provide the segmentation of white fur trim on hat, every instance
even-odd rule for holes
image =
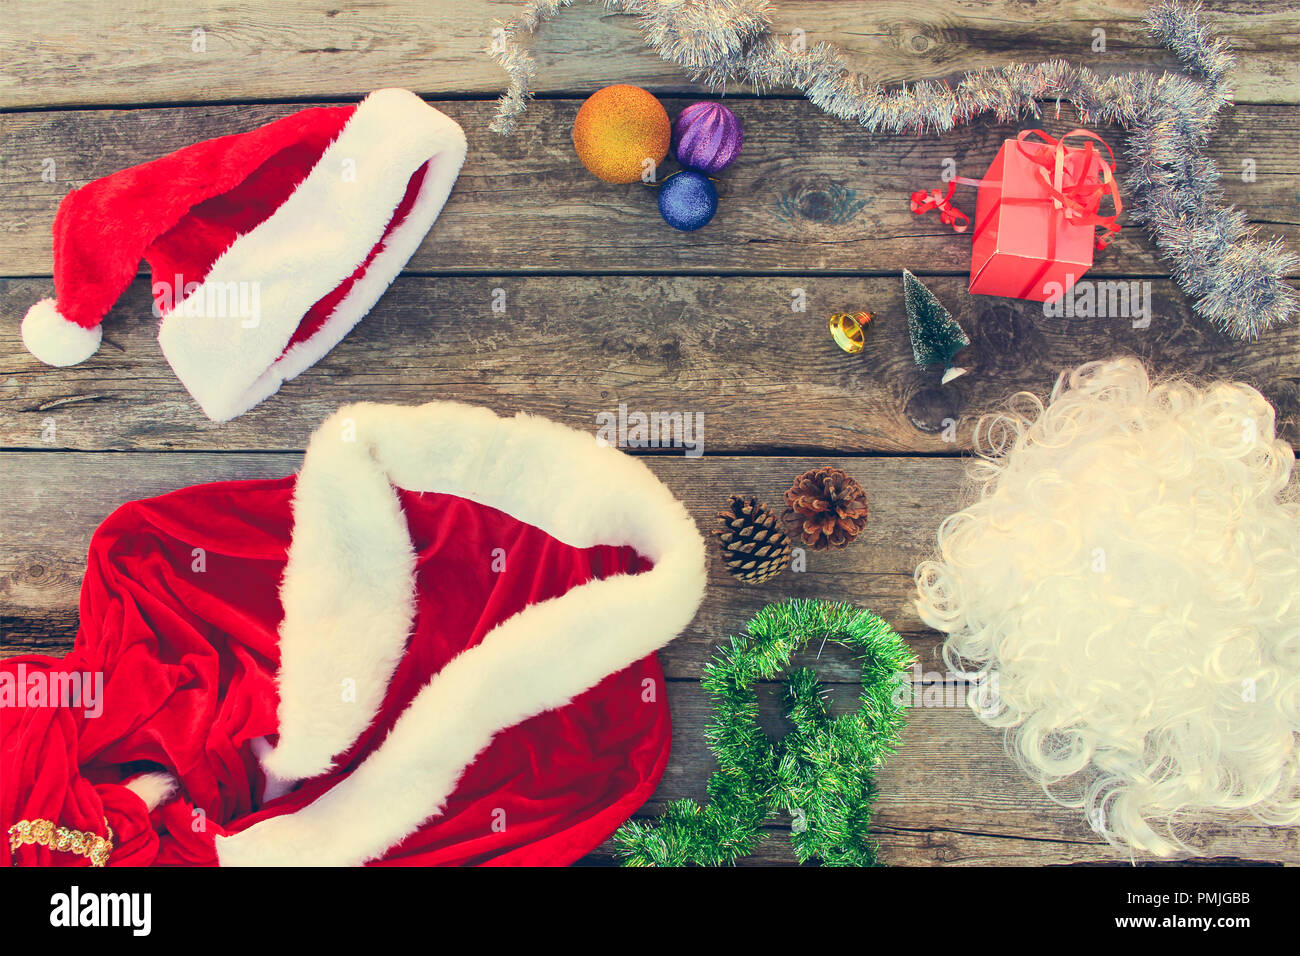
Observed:
[[[29,309],[21,324],[22,341],[29,352],[48,365],[62,367],[78,364],[93,355],[98,349],[102,338],[102,329],[99,325],[87,328],[69,320],[58,311],[55,298],[48,298],[38,302]]]
[[[363,101],[302,182],[274,212],[236,240],[218,257],[201,283],[161,317],[159,343],[173,370],[211,420],[223,423],[249,410],[325,355],[366,315],[412,256],[444,206],[463,163],[468,145],[461,127],[408,90],[388,89],[373,92]],[[286,348],[308,310],[360,267],[382,241],[363,271],[313,336]],[[415,172],[427,161],[430,165],[404,221],[385,234]],[[228,310],[234,295],[243,309],[242,290],[249,286],[251,309],[233,317]],[[355,178],[345,178],[340,170],[355,164]]]

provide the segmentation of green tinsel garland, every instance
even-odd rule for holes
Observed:
[[[629,822],[614,835],[618,851],[627,866],[726,865],[753,851],[762,840],[761,824],[775,811],[784,810],[794,816],[792,843],[797,859],[838,866],[877,866],[876,847],[869,833],[871,809],[876,795],[874,772],[898,746],[906,710],[905,696],[898,692],[915,658],[889,624],[873,613],[850,605],[811,600],[793,600],[766,606],[749,622],[746,634],[735,638],[704,669],[703,688],[712,697],[715,717],[705,736],[720,766],[707,784],[708,802],[702,807],[690,799],[673,801],[656,823]],[[791,656],[811,641],[839,643],[861,658],[862,684],[859,710],[831,719],[815,671],[796,669],[787,676],[784,700],[792,731],[773,745],[758,723],[758,700],[753,683],[776,678],[789,664]]]

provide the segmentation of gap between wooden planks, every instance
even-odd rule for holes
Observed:
[[[983,121],[940,135],[875,135],[829,116],[804,100],[743,100],[731,104],[746,128],[745,150],[737,163],[717,176],[721,196],[718,214],[708,226],[692,234],[673,231],[660,220],[653,187],[599,183],[575,160],[570,131],[581,99],[535,102],[510,137],[487,131],[493,107],[487,102],[432,101],[464,127],[469,141],[469,156],[447,205],[407,267],[408,272],[744,273],[805,272],[895,273],[904,265],[918,274],[963,274],[969,270],[971,237],[953,233],[933,216],[915,217],[907,204],[912,190],[939,186],[947,161],[965,176],[981,177],[1002,143],[1018,129],[1039,126],[1059,135],[1081,124],[1069,107],[1056,119],[1048,103],[1044,119],[1010,126]],[[299,105],[277,104],[0,114],[0,272],[4,276],[51,275],[51,227],[60,200],[71,189],[120,169],[148,161],[197,141],[252,129],[303,108]],[[1300,170],[1295,161],[1300,112],[1289,106],[1240,106],[1224,111],[1206,152],[1220,168],[1226,198],[1255,219],[1264,237],[1281,236],[1292,249],[1300,247]],[[1088,277],[1168,275],[1169,267],[1141,228],[1130,224],[1097,260]],[[1120,183],[1124,182],[1123,130],[1100,127],[1118,155]],[[957,204],[973,214],[975,190],[962,187]],[[664,103],[672,114],[691,101],[669,97]],[[52,161],[55,182],[44,181]]]
[[[703,412],[704,455],[753,453],[953,455],[969,449],[977,416],[1023,388],[1045,397],[1059,371],[1117,354],[1136,354],[1156,374],[1244,380],[1260,389],[1277,408],[1279,433],[1294,444],[1300,437],[1300,323],[1277,328],[1255,343],[1234,343],[1192,315],[1185,299],[1168,279],[1145,281],[1152,312],[1149,327],[1132,317],[1047,318],[1038,303],[966,295],[963,277],[926,279],[974,340],[958,359],[970,373],[939,389],[937,369],[918,369],[913,362],[898,278],[803,276],[754,277],[409,277],[399,279],[364,320],[326,357],[252,412],[221,426],[207,421],[178,382],[158,348],[147,282],[137,281],[104,323],[104,344],[89,361],[66,369],[50,369],[24,351],[17,323],[0,323],[0,447],[40,450],[296,450],[337,406],[360,399],[412,404],[442,398],[484,404],[503,414],[524,409],[594,433],[597,414],[619,410]],[[834,347],[824,326],[829,312],[848,308],[874,309],[879,317],[863,354],[848,356]],[[0,315],[17,315],[49,291],[48,279],[0,280]],[[503,289],[506,312],[493,312],[494,289]],[[791,311],[799,288],[807,311]]]
[[[675,679],[697,679],[714,643],[736,630],[765,603],[784,597],[813,597],[847,601],[871,607],[895,625],[932,666],[937,635],[925,628],[909,605],[913,567],[928,553],[937,524],[952,507],[954,490],[959,486],[963,463],[951,458],[830,459],[651,456],[646,463],[686,505],[702,532],[707,534],[729,493],[753,493],[777,507],[794,476],[820,464],[836,463],[850,471],[868,490],[873,517],[855,546],[832,553],[809,553],[807,572],[783,574],[777,587],[749,587],[733,580],[710,553],[708,598],[692,627],[662,653],[667,675]],[[0,654],[23,652],[60,653],[70,647],[75,630],[77,601],[87,548],[93,530],[120,504],[203,482],[293,474],[301,462],[302,454],[143,453],[0,453],[0,472],[5,490],[5,521],[0,527],[0,615],[6,617]],[[831,665],[827,676],[855,679],[855,671]]]
[[[1054,327],[1015,304],[977,299],[958,316],[976,330],[979,379],[938,395],[909,363],[895,294],[860,279],[815,279],[817,308],[843,298],[877,296],[896,321],[861,359],[803,354],[789,345],[819,333],[820,312],[773,322],[763,303],[774,277],[746,286],[734,280],[669,280],[667,297],[643,313],[681,304],[684,319],[618,333],[619,324],[661,289],[588,279],[577,333],[614,329],[595,356],[568,348],[575,328],[552,314],[560,286],[532,286],[521,293],[534,307],[496,321],[464,309],[464,345],[449,343],[458,326],[439,326],[419,307],[385,316],[385,326],[348,337],[375,364],[368,373],[347,353],[245,432],[205,429],[140,323],[124,330],[101,365],[74,374],[27,367],[8,341],[2,385],[4,444],[44,449],[32,430],[50,416],[77,447],[96,448],[299,447],[327,404],[390,392],[408,401],[447,396],[538,409],[583,428],[610,399],[628,398],[652,409],[683,393],[726,413],[720,450],[827,450],[953,453],[967,441],[941,443],[942,421],[1023,384],[1041,393],[1056,370],[1110,347],[1134,350],[1158,366],[1251,379],[1280,407],[1284,434],[1296,424],[1295,341],[1239,348],[1198,327],[1168,283],[1156,282],[1162,312],[1146,338],[1112,321],[1077,320]],[[716,233],[663,237],[646,193],[631,188],[595,198],[573,162],[566,136],[576,99],[534,103],[518,144],[479,138],[491,103],[439,103],[465,123],[483,173],[470,175],[412,267],[425,272],[533,271],[723,272],[891,272],[899,262],[924,261],[920,274],[962,273],[967,247],[880,205],[924,181],[948,155],[979,171],[1007,131],[984,125],[934,138],[868,137],[795,100],[733,101],[762,142],[751,168],[724,186],[745,202],[725,202]],[[66,4],[62,20],[46,6],[26,34],[60,41],[28,47],[50,70],[6,88],[6,80],[28,68],[21,56],[0,58],[0,101],[7,105],[112,104],[123,88],[147,103],[219,98],[352,97],[403,75],[421,92],[493,95],[502,82],[495,66],[478,52],[488,20],[519,5],[458,3],[379,3],[349,11],[302,3],[287,21],[276,9],[244,2],[199,8],[217,58],[189,58],[187,24],[174,24],[171,46],[145,3],[115,5],[112,23],[92,28],[104,4]],[[1055,55],[1121,69],[1166,59],[1135,23],[1144,3],[1005,11],[965,1],[950,5],[880,4],[868,9],[841,4],[778,4],[778,21],[862,54],[882,82],[933,74]],[[297,107],[275,104],[215,113],[210,108],[17,115],[0,118],[0,182],[23,184],[0,197],[16,230],[0,240],[0,273],[48,275],[48,231],[58,199],[72,185],[247,121],[249,128]],[[983,805],[952,820],[941,807],[891,820],[884,802],[879,817],[890,862],[1068,862],[1112,856],[1026,797],[1039,837]],[[696,95],[673,68],[644,51],[628,20],[578,6],[545,28],[538,42],[541,88],[559,94],[625,80]],[[1227,175],[1228,195],[1294,242],[1297,232],[1294,110],[1229,110],[1211,151]],[[1237,100],[1297,101],[1294,41],[1285,4],[1232,6],[1230,28],[1247,46]],[[907,629],[907,572],[865,571],[858,576],[835,568],[802,576],[795,593],[849,592],[895,619],[915,646],[933,651],[933,635]],[[709,643],[765,602],[761,593],[714,580],[722,607],[697,622],[690,659],[698,666]],[[1166,268],[1142,238],[1098,266],[1093,275],[1157,275]],[[682,766],[695,768],[704,711],[680,678],[672,687],[679,730],[697,750]],[[610,349],[628,370],[593,401],[567,369],[608,367]],[[21,617],[28,636],[58,647],[76,613],[67,604],[36,621]],[[983,731],[962,712],[921,712],[914,721],[926,741],[944,737],[947,717]],[[1243,854],[1293,860],[1291,834],[1271,831]],[[34,182],[29,160],[42,151],[73,172],[54,185]],[[0,592],[45,587],[43,566],[31,561],[16,578],[5,571]],[[982,798],[1020,799],[1023,780],[975,778]],[[1099,63],[1082,50],[1094,25],[1107,27],[1115,55]],[[947,736],[962,751],[1005,760],[956,724]],[[25,469],[48,457],[47,489],[77,456],[23,456]],[[789,458],[786,474],[763,477],[770,501],[804,463]],[[1257,160],[1258,179],[1248,186],[1231,175],[1243,156]],[[956,473],[925,486],[936,496],[951,495]],[[934,758],[906,751],[886,773]],[[947,806],[948,781],[921,779]],[[783,860],[779,835],[756,858]],[[721,476],[729,485],[750,473],[733,463]],[[913,460],[925,472],[956,464],[945,460]],[[537,258],[532,234],[547,236],[548,258]],[[429,334],[437,352],[422,353],[415,334]],[[321,409],[303,395],[329,385]],[[59,573],[79,576],[79,553]],[[401,282],[428,302],[437,292]],[[910,801],[928,788],[895,787]],[[159,416],[161,432],[146,429],[149,413]],[[1027,45],[1023,22],[1037,17]],[[470,284],[446,292],[472,296]],[[611,56],[589,55],[603,42]],[[938,524],[928,513],[914,527]]]
[[[1129,863],[1129,853],[1111,847],[1087,826],[1082,811],[1059,807],[1022,774],[1003,751],[1000,733],[984,726],[962,705],[951,707],[913,707],[900,751],[887,762],[876,779],[880,790],[871,826],[889,865],[1061,865],[1098,862]],[[712,712],[698,683],[670,683],[669,694],[674,723],[673,756],[662,783],[637,818],[656,818],[668,801],[683,798],[706,800],[705,781],[716,765],[702,742]],[[1270,828],[1245,816],[1190,823],[1181,833],[1201,856],[1222,861],[1300,862],[1300,828]],[[765,843],[749,862],[775,864],[795,861],[789,846],[789,816],[773,816]],[[761,722],[772,737],[785,732],[777,701],[777,686],[760,688]],[[832,713],[843,713],[855,706],[856,687],[848,684],[829,684]],[[613,863],[612,846],[608,843],[589,858],[592,863]]]
[[[769,587],[749,588],[730,579],[711,555],[708,597],[694,624],[661,652],[675,724],[672,761],[656,795],[640,813],[653,816],[672,798],[704,798],[704,783],[713,765],[702,736],[711,711],[696,680],[715,643],[741,628],[761,605],[781,597],[811,597],[847,601],[877,610],[904,635],[922,663],[921,683],[953,684],[937,659],[938,635],[923,626],[911,606],[911,569],[928,553],[936,525],[954,506],[962,463],[953,459],[682,458],[653,455],[647,463],[684,502],[703,530],[727,493],[746,490],[775,503],[793,475],[815,464],[832,463],[850,470],[868,488],[874,516],[854,546],[833,554],[811,554],[805,574],[788,572]],[[880,774],[881,798],[876,818],[885,860],[897,864],[1120,862],[1127,856],[1104,845],[1075,812],[1061,809],[1023,778],[1001,750],[1000,738],[965,710],[956,685],[933,706],[914,707],[902,750]],[[65,653],[72,640],[85,551],[92,531],[118,504],[200,482],[237,478],[278,477],[297,468],[301,454],[151,453],[10,453],[0,454],[0,471],[6,490],[6,521],[0,529],[0,653]],[[1193,827],[1194,844],[1209,856],[1300,862],[1300,831],[1271,829],[1244,822]],[[796,662],[815,666],[828,686],[834,711],[848,710],[856,693],[857,670],[842,652],[831,646],[819,658],[809,651]],[[790,860],[786,836],[779,825],[753,863]],[[783,732],[774,685],[761,690],[763,722],[772,734]],[[610,862],[608,845],[588,862]]]

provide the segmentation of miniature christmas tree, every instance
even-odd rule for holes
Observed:
[[[952,365],[952,357],[959,351],[970,344],[970,339],[956,321],[931,292],[906,268],[903,272],[904,296],[910,335],[916,364],[923,367],[943,363],[945,370],[940,382],[946,384],[967,371]]]

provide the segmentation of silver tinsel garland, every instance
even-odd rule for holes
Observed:
[[[1041,115],[1039,101],[1072,102],[1086,123],[1119,124],[1130,131],[1126,150],[1130,167],[1125,183],[1134,220],[1143,223],[1172,265],[1173,276],[1195,303],[1195,311],[1234,338],[1255,339],[1263,331],[1287,321],[1298,303],[1285,278],[1299,261],[1277,240],[1261,241],[1243,212],[1225,204],[1216,165],[1203,153],[1221,108],[1232,100],[1227,78],[1234,60],[1226,43],[1201,22],[1200,6],[1160,0],[1146,16],[1153,34],[1176,55],[1187,74],[1140,72],[1103,78],[1087,68],[1055,60],[1033,65],[1016,64],[968,74],[955,85],[927,80],[889,92],[849,68],[841,52],[826,42],[795,53],[772,31],[768,0],[603,0],[606,7],[639,17],[646,42],[664,59],[682,66],[692,79],[716,90],[741,81],[758,90],[793,87],[830,115],[855,121],[872,132],[946,131],[987,112],[1005,124]],[[511,79],[491,127],[498,132],[511,132],[530,95],[536,64],[518,40],[574,0],[529,0],[520,16],[505,24],[490,50]]]

